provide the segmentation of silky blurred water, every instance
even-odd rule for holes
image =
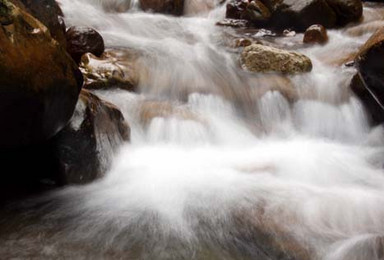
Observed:
[[[371,128],[362,105],[347,87],[355,70],[335,64],[358,49],[373,32],[357,33],[359,26],[329,31],[330,42],[323,46],[304,46],[296,43],[303,34],[271,40],[270,44],[294,49],[309,56],[313,63],[313,71],[304,75],[288,76],[252,74],[241,70],[237,53],[229,50],[222,39],[236,31],[214,25],[225,15],[225,5],[214,8],[216,1],[187,0],[187,17],[176,17],[140,12],[135,1],[111,0],[60,0],[68,25],[81,25],[93,27],[103,35],[108,48],[129,48],[140,52],[139,86],[136,93],[117,90],[97,92],[100,96],[119,106],[132,129],[131,142],[124,145],[115,159],[112,168],[105,178],[87,186],[70,187],[25,203],[27,223],[3,240],[0,252],[15,257],[50,259],[296,259],[369,260],[382,259],[384,227],[384,180],[383,169],[384,141],[382,128]],[[365,8],[366,22],[383,19],[374,8]],[[130,10],[119,13],[110,10],[121,9],[121,5]]]

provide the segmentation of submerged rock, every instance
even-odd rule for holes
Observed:
[[[106,1],[102,1],[102,7],[108,12],[115,12],[122,13],[127,11],[131,8],[132,4],[132,1],[130,0],[108,0]]]
[[[370,38],[360,50],[355,60],[355,64],[358,70],[358,74],[352,82],[351,86],[355,93],[360,97],[370,113],[374,123],[380,123],[384,122],[384,111],[383,107],[384,101],[384,27],[372,35]]]
[[[58,162],[59,160],[60,182],[63,184],[81,184],[90,182],[103,176],[109,167],[111,158],[116,150],[124,141],[128,141],[130,137],[130,129],[119,109],[114,105],[99,98],[87,90],[82,90],[77,106],[69,125],[60,132],[55,139]]]
[[[86,53],[91,53],[97,56],[101,56],[105,49],[104,41],[101,35],[95,30],[91,28],[85,27],[70,27],[66,33],[67,45],[67,49],[68,53],[72,56],[76,63],[80,63],[81,57]]]
[[[306,56],[302,54],[296,52],[292,52],[258,44],[252,44],[252,45],[245,47],[241,55],[242,62],[244,68],[250,71],[257,72],[278,72],[290,74],[300,73],[304,72],[308,72],[312,70],[312,63],[310,59]]]
[[[160,13],[174,15],[179,16],[183,14],[184,10],[184,0],[140,0],[140,7],[145,11],[151,11],[156,13]]]
[[[318,43],[322,44],[327,42],[328,41],[328,37],[327,32],[324,26],[317,24],[309,27],[305,32],[303,40],[304,43]]]
[[[0,147],[11,147],[44,141],[53,136],[63,128],[71,117],[74,110],[83,81],[81,73],[74,62],[66,52],[51,36],[47,28],[36,19],[7,0],[0,0],[0,93],[0,118],[2,125],[0,132]]]
[[[108,50],[99,58],[89,53],[82,56],[80,68],[83,73],[85,80],[84,88],[91,89],[103,89],[118,88],[131,91],[135,89],[138,84],[138,74],[135,67],[135,61],[137,57],[134,52],[127,50]]]

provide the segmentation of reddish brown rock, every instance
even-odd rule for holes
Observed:
[[[7,0],[0,0],[1,25],[0,34],[0,121],[3,122],[0,132],[0,147],[11,147],[31,144],[47,140],[61,130],[72,116],[82,84],[82,76],[76,65],[63,48],[53,39],[45,26],[33,17]]]
[[[328,37],[327,32],[324,26],[317,24],[309,27],[305,32],[303,40],[304,43],[318,43],[323,44],[327,42],[328,41]]]
[[[28,12],[46,26],[50,32],[51,36],[64,47],[66,46],[65,31],[65,25],[63,19],[63,13],[58,3],[54,0],[10,0],[20,8]]]
[[[97,56],[101,56],[105,49],[104,41],[101,35],[95,30],[91,28],[85,27],[70,27],[66,33],[67,45],[67,49],[68,53],[72,56],[76,63],[80,63],[81,57],[86,53],[91,53]]]

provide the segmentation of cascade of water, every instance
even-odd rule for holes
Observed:
[[[94,27],[101,32],[109,48],[131,48],[141,52],[138,93],[119,91],[105,91],[98,94],[119,106],[132,128],[132,142],[122,148],[106,178],[84,187],[71,187],[30,202],[36,211],[21,234],[5,238],[13,244],[0,248],[0,254],[16,244],[22,249],[28,248],[30,254],[50,258],[60,256],[76,258],[99,257],[109,259],[347,259],[382,259],[375,251],[382,240],[384,209],[384,177],[380,161],[384,153],[381,129],[370,129],[363,108],[347,87],[352,75],[351,69],[330,65],[359,48],[370,35],[349,36],[350,30],[331,30],[328,45],[297,49],[310,57],[314,64],[313,72],[303,75],[265,78],[241,71],[235,56],[227,50],[223,43],[224,29],[214,26],[218,19],[224,17],[224,6],[211,7],[215,3],[194,0],[186,1],[190,16],[180,18],[141,12],[134,8],[122,13],[109,12],[111,8],[137,5],[137,1],[107,0],[60,0],[68,25],[82,25]],[[277,45],[290,46],[294,38],[277,39]],[[288,252],[293,258],[279,258],[279,252]],[[376,18],[374,10],[365,8],[365,12]],[[296,98],[290,98],[287,92],[295,90]],[[35,233],[42,234],[37,241]]]

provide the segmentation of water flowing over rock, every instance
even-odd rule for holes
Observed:
[[[245,69],[255,72],[278,72],[290,74],[300,73],[304,72],[308,72],[312,70],[312,63],[310,59],[304,55],[296,52],[292,52],[258,44],[252,44],[252,45],[245,47],[241,55],[243,66]]]
[[[356,22],[362,17],[362,5],[361,0],[303,0],[299,1],[293,0],[232,0],[227,6],[227,18],[245,19],[251,22],[255,27],[270,27],[278,29],[282,29],[291,28],[296,30],[303,31],[310,26],[314,24],[321,24],[327,28],[331,28],[337,26],[344,25],[350,22]]]
[[[125,50],[108,50],[99,58],[89,53],[83,55],[81,60],[80,69],[83,73],[85,81],[84,88],[91,89],[106,89],[119,88],[131,91],[135,89],[138,84],[138,76],[136,70],[135,62],[137,58],[137,54],[133,51]]]
[[[55,138],[57,157],[59,164],[59,181],[63,184],[81,184],[88,183],[105,175],[110,166],[112,156],[116,150],[124,141],[128,141],[130,137],[130,129],[119,109],[114,105],[99,98],[87,90],[82,90],[73,116],[68,126],[63,129]]]
[[[86,53],[91,53],[97,56],[101,56],[103,53],[105,48],[103,39],[101,35],[95,30],[91,28],[83,27],[70,27],[66,32],[67,47],[67,51],[72,57],[76,63],[80,62],[82,56]]]
[[[53,39],[45,26],[33,17],[13,4],[6,0],[0,0],[0,7],[1,24],[0,37],[0,119],[3,123],[0,133],[0,146],[11,146],[24,145],[45,140],[53,136],[65,126],[72,115],[82,83],[82,76],[76,65],[62,47]]]
[[[184,0],[140,0],[140,6],[143,10],[147,11],[151,11],[157,13],[169,14],[179,16],[183,14],[184,10]]]
[[[383,108],[384,100],[384,29],[381,29],[374,33],[360,50],[356,57],[355,63],[358,69],[358,73],[352,82],[352,88],[359,97],[363,100],[375,123],[379,123],[384,122],[384,106]]]

